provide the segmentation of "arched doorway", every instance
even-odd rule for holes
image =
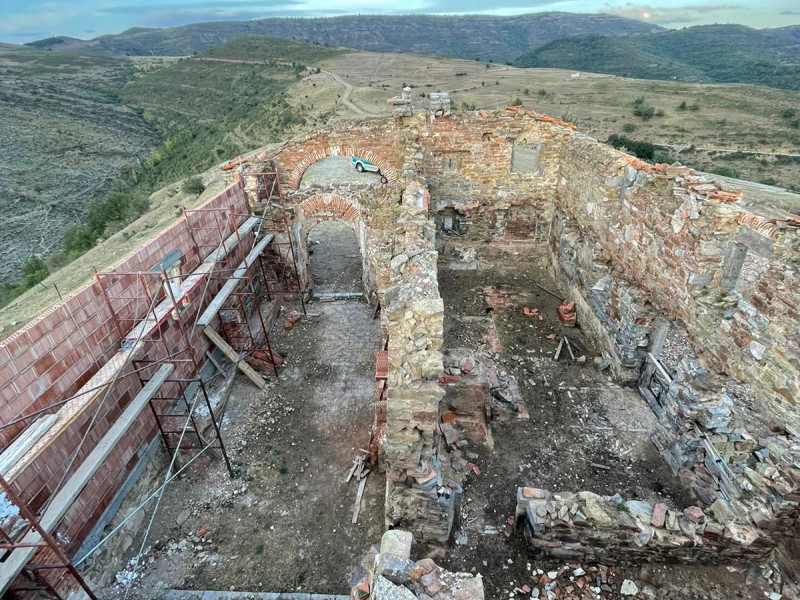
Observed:
[[[315,225],[308,233],[307,244],[309,259],[310,282],[313,297],[342,297],[348,295],[359,295],[363,293],[362,280],[363,276],[362,257],[358,239],[352,228],[346,222],[335,220],[325,220]]]

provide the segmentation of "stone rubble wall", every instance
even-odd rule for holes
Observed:
[[[738,190],[681,166],[652,166],[577,134],[564,140],[558,193],[558,209],[552,236],[554,270],[578,306],[580,325],[608,350],[614,370],[640,378],[640,390],[660,419],[653,440],[674,469],[689,480],[699,498],[709,505],[719,498],[730,499],[732,512],[761,528],[790,523],[796,518],[799,493],[800,417],[793,404],[800,393],[800,331],[797,326],[799,233],[792,216],[749,199],[750,186]],[[694,356],[684,356],[668,371],[659,361],[659,320],[679,330],[692,346]],[[732,378],[746,385],[755,399],[753,406],[726,391],[724,382]]]
[[[507,239],[546,242],[548,229],[553,214],[560,158],[560,141],[564,134],[531,114],[502,113],[483,120],[472,115],[455,114],[449,118],[430,121],[420,118],[418,159],[420,172],[425,178],[432,198],[431,214],[452,207],[463,214],[469,223],[465,240]],[[537,144],[541,146],[537,173],[512,172],[513,152],[519,143],[525,146]]]
[[[398,224],[403,228],[395,238],[387,285],[382,292],[383,316],[388,336],[388,369],[387,425],[383,446],[387,462],[386,527],[400,527],[413,529],[419,541],[445,543],[449,537],[455,512],[458,486],[445,480],[442,476],[437,454],[439,430],[438,425],[439,404],[444,393],[436,381],[443,371],[442,353],[444,306],[438,290],[434,225],[428,218],[428,193],[422,181],[410,177],[403,191]]]
[[[372,565],[365,579],[353,588],[351,596],[356,600],[363,600],[367,598],[371,600],[484,600],[484,593],[481,575],[473,575],[466,573],[452,573],[436,565],[430,557],[417,561],[411,560],[412,534],[402,530],[394,529],[383,534],[378,552],[372,551]]]
[[[774,547],[774,540],[765,532],[753,526],[739,523],[716,504],[704,513],[699,507],[690,507],[682,511],[669,509],[663,504],[652,504],[640,501],[624,501],[619,496],[607,497],[588,492],[550,494],[547,490],[524,487],[517,490],[516,524],[523,532],[533,557],[600,562],[607,564],[636,564],[644,562],[667,562],[725,564],[764,560]]]

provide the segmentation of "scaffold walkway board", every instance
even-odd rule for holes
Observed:
[[[274,234],[268,234],[263,237],[253,248],[245,259],[238,267],[224,285],[199,318],[196,326],[204,328],[208,326],[231,295],[236,289],[246,274],[248,268],[252,266],[268,245],[274,238]]]
[[[40,519],[40,528],[51,534],[65,514],[108,457],[113,449],[132,425],[174,369],[174,365],[166,362],[156,372],[135,397],[86,459],[55,495]],[[0,597],[6,592],[15,579],[38,550],[36,546],[25,546],[13,550],[5,562],[0,563]],[[38,532],[32,530],[21,540],[20,544],[39,544],[43,541]]]

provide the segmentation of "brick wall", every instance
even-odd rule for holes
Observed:
[[[86,285],[0,344],[0,422],[9,422],[72,396],[119,352],[121,336],[96,281]],[[102,394],[61,432],[55,442],[44,448],[32,463],[18,474],[13,484],[23,499],[38,509],[56,489],[74,452],[94,417],[94,423],[74,461],[72,470],[82,462],[141,388],[139,377],[132,371],[146,363],[138,362],[125,367],[105,401]],[[145,411],[120,442],[65,517],[58,530],[67,539],[69,550],[74,550],[89,531],[157,431],[150,411]],[[190,214],[195,240],[202,247],[199,254],[185,222],[181,219],[109,269],[110,274],[147,270],[176,249],[183,253],[181,272],[185,274],[195,269],[219,239],[215,212],[199,212]],[[201,307],[204,288],[200,286],[190,297],[191,301],[178,320],[168,317],[153,337],[165,340],[166,344],[149,342],[134,356],[137,361],[165,359],[167,349],[185,348],[182,332],[186,332],[194,359],[202,364],[209,343],[201,331],[193,329],[194,320]],[[111,305],[120,318],[126,334],[136,317],[141,317],[147,309],[147,302],[129,302],[120,297],[137,295],[139,283],[132,275],[106,278]],[[201,208],[229,208],[240,215],[249,211],[241,186],[232,186],[205,203]],[[229,263],[235,265],[241,262],[252,244],[252,234],[229,254]],[[29,422],[0,431],[0,444],[7,445]],[[191,362],[177,363],[173,378],[194,376]],[[177,384],[169,383],[162,387],[161,397],[178,395]],[[224,282],[216,278],[205,293],[206,303]],[[227,237],[233,229],[228,219],[219,223]],[[145,379],[150,376],[149,368],[140,374]],[[246,217],[236,217],[237,225]]]

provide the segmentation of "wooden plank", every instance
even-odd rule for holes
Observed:
[[[564,343],[564,337],[562,337],[560,341],[556,351],[554,355],[554,360],[558,360],[559,357]]]
[[[208,327],[225,303],[241,282],[246,273],[247,269],[254,263],[274,237],[274,234],[269,234],[262,238],[253,248],[242,263],[238,267],[226,282],[215,297],[209,304],[203,313],[197,321],[197,327]]]
[[[40,525],[46,532],[51,533],[110,454],[119,441],[132,425],[173,370],[175,365],[166,362],[158,369],[153,377],[139,392],[84,461],[56,494],[40,519]],[[0,563],[0,597],[4,594],[15,579],[37,551],[37,547],[24,547],[12,551],[5,562]],[[33,529],[22,539],[22,543],[36,544],[42,542],[41,536]]]
[[[0,475],[5,476],[18,462],[52,427],[58,419],[57,414],[50,414],[41,417],[20,434],[8,448],[0,454]]]
[[[356,524],[357,522],[360,510],[360,506],[364,491],[366,482],[366,477],[360,480],[358,491],[355,502],[354,510],[352,520],[352,524]]]
[[[573,361],[575,360],[575,357],[570,343],[567,337],[565,335],[563,339],[566,343],[566,346],[570,356]]]
[[[233,348],[211,327],[207,326],[204,330],[205,335],[223,352],[227,358],[237,365],[240,370],[260,389],[265,388],[265,383],[263,379],[252,367],[239,357]]]
[[[347,483],[351,480],[359,466],[359,462],[362,457],[357,457],[353,459],[353,463],[351,469],[350,469],[346,478],[345,481]]]

